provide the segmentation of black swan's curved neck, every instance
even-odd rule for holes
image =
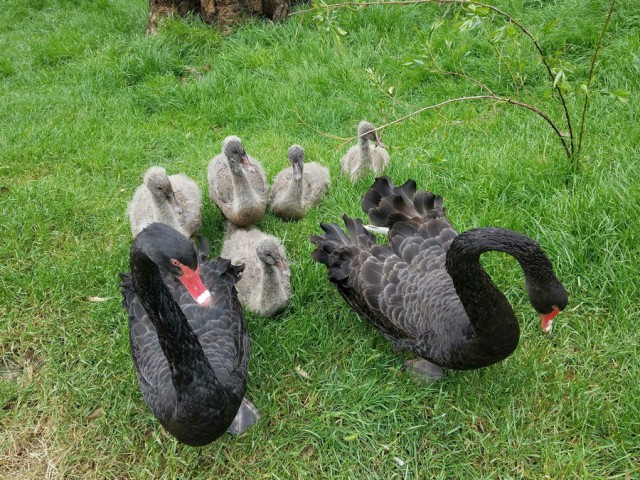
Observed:
[[[204,381],[215,385],[219,384],[197,337],[180,307],[171,295],[164,282],[158,266],[141,249],[133,248],[131,254],[130,265],[132,276],[133,287],[144,308],[156,329],[160,345],[172,372],[172,380],[178,394],[178,399],[185,395],[189,395],[189,388],[195,388]]]
[[[506,298],[493,282],[480,263],[480,254],[489,251],[499,251],[513,256],[520,263],[528,283],[535,273],[531,270],[541,263],[538,257],[544,255],[536,242],[529,238],[513,231],[499,228],[479,228],[464,232],[455,238],[447,252],[446,261],[446,268],[453,281],[454,287],[471,323],[478,335],[491,339],[495,346],[502,344],[505,349],[516,347],[519,336],[519,326],[512,308]]]

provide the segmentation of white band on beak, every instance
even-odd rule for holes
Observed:
[[[208,304],[211,299],[211,296],[210,291],[206,290],[198,296],[196,300],[198,304],[203,306]]]

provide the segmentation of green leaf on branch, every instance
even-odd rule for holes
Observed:
[[[629,101],[630,94],[628,91],[622,90],[615,90],[613,91],[608,92],[608,93],[616,98],[620,101],[624,103],[628,103]]]
[[[544,34],[547,35],[551,33],[555,28],[559,21],[558,18],[547,21],[544,26],[543,29]]]
[[[559,85],[557,84],[566,80],[566,78],[565,74],[563,70],[560,70],[556,73],[553,84],[553,88],[555,88]]]

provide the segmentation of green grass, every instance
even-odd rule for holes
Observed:
[[[527,39],[506,42],[500,62],[480,32],[456,32],[454,11],[447,13],[444,26],[430,34],[430,27],[445,11],[433,5],[376,8],[342,12],[336,19],[348,33],[339,44],[307,14],[277,25],[252,20],[225,37],[194,19],[165,21],[156,37],[144,37],[148,4],[141,0],[105,0],[94,2],[5,0],[0,19],[0,478],[638,478],[640,459],[639,276],[640,134],[638,123],[640,80],[640,17],[635,0],[619,0],[599,61],[587,123],[581,171],[574,175],[556,137],[541,119],[523,110],[468,103],[422,114],[382,132],[393,159],[389,173],[397,183],[414,177],[421,186],[444,196],[450,219],[459,230],[494,224],[524,232],[543,244],[570,293],[570,305],[555,323],[553,337],[545,338],[526,296],[521,272],[512,257],[487,255],[486,266],[514,305],[522,322],[522,340],[515,354],[500,364],[478,371],[452,372],[436,386],[420,387],[401,371],[402,360],[385,340],[351,311],[326,279],[326,270],[311,260],[308,235],[319,232],[318,222],[336,221],[342,212],[362,217],[357,201],[374,179],[370,176],[353,185],[339,173],[339,159],[348,145],[320,134],[353,137],[359,119],[381,124],[429,104],[478,91],[472,83],[403,65],[420,56],[429,37],[447,69],[460,68],[509,96],[515,89],[505,63],[519,64],[525,80],[520,96],[560,118],[561,111],[550,95],[550,85]],[[286,149],[295,142],[304,146],[309,160],[329,165],[333,178],[331,194],[300,223],[283,223],[269,213],[258,226],[283,237],[292,261],[293,299],[284,314],[271,321],[248,315],[253,344],[248,393],[263,414],[258,426],[239,438],[227,436],[201,450],[180,445],[163,432],[140,398],[130,358],[126,316],[120,305],[118,272],[127,270],[130,233],[125,208],[147,167],[160,163],[171,173],[185,172],[206,188],[206,166],[227,134],[241,135],[249,152],[262,162],[270,179],[287,164]],[[584,77],[607,7],[607,2],[502,0],[496,3],[529,26],[548,50],[573,67],[568,79],[577,86]],[[202,232],[219,252],[224,225],[219,211],[206,200]],[[569,109],[577,119],[583,97],[568,94]],[[629,90],[627,104],[605,92]],[[550,18],[559,22],[547,35],[542,33]],[[309,373],[309,381],[294,371],[297,365]]]

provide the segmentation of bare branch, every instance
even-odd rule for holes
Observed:
[[[575,173],[577,173],[579,168],[579,157],[581,149],[586,116],[590,95],[590,90],[597,57],[600,50],[603,38],[607,29],[615,6],[616,0],[612,0],[608,13],[599,37],[597,41],[594,53],[591,62],[586,85],[587,85],[587,90],[581,116],[580,127],[578,136],[577,147],[575,154]]]
[[[376,128],[375,131],[381,130],[390,126],[401,122],[405,120],[428,110],[436,109],[448,104],[466,101],[481,100],[493,100],[494,102],[514,105],[532,111],[544,119],[552,128],[560,140],[565,151],[568,157],[570,157],[569,148],[564,137],[561,132],[549,115],[532,105],[508,98],[495,95],[479,95],[474,96],[460,97],[446,100],[440,103],[421,108],[395,120],[386,124]],[[346,142],[356,140],[358,136],[348,138]]]
[[[310,129],[314,131],[320,135],[326,138],[343,141],[345,143],[349,142],[353,140],[353,138],[345,138],[336,136],[322,132],[309,124],[301,117],[297,110],[292,110],[295,114],[300,122],[301,123]]]
[[[555,82],[555,76],[548,62],[540,44],[530,31],[522,24],[505,12],[498,8],[491,5],[474,2],[475,5],[487,8],[505,17],[510,22],[517,26],[526,36],[530,38],[539,54],[540,58],[548,73],[552,82]],[[572,123],[567,104],[559,84],[556,84],[555,89],[557,92],[561,102],[564,112],[565,118],[569,132],[570,146],[568,156],[570,157],[574,150],[574,137]],[[451,1],[456,2],[459,0],[440,0],[448,2]],[[461,3],[465,3],[465,0],[461,0]],[[563,145],[565,144],[563,140]]]

